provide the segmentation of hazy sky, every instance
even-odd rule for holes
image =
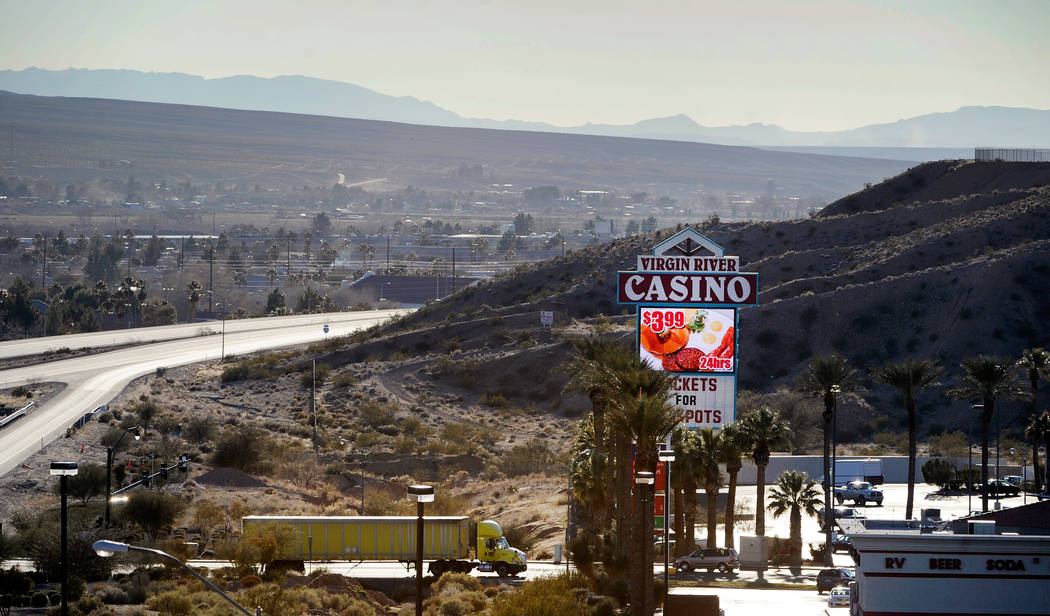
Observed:
[[[1050,0],[926,0],[870,1],[737,0],[680,2],[671,0],[512,0],[498,1],[304,0],[281,2],[258,0],[37,0],[0,0],[0,69],[122,68],[221,77],[246,73],[263,77],[296,74],[353,83],[388,94],[416,96],[467,117],[545,121],[564,126],[590,122],[622,124],[684,112],[706,126],[766,122],[797,130],[837,130],[978,104],[1050,109]]]

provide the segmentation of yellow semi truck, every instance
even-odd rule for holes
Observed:
[[[400,561],[408,566],[416,561],[416,517],[373,516],[247,516],[242,519],[242,530],[245,537],[276,537],[278,558],[286,563],[302,565],[305,560],[344,561]],[[429,563],[428,571],[436,576],[448,571],[468,573],[475,568],[483,572],[494,572],[501,577],[513,576],[527,569],[526,553],[508,545],[499,523],[489,520],[478,522],[476,531],[476,560],[471,558],[470,522],[467,517],[435,516],[424,518],[424,534],[423,559]]]

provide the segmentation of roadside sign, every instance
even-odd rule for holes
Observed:
[[[553,311],[540,311],[540,322],[541,326],[548,327],[552,327],[554,319],[554,315]]]
[[[329,331],[329,323],[328,325],[327,323],[323,325],[323,331],[326,335]]]

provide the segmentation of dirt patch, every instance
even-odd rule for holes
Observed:
[[[201,475],[194,480],[199,484],[222,487],[259,488],[263,488],[268,487],[266,483],[240,470],[220,467],[212,470]]]

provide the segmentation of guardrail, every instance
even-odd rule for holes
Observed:
[[[35,402],[30,402],[20,409],[8,415],[2,419],[0,419],[0,429],[4,428],[10,423],[22,416],[26,415],[30,409],[34,406]]]

